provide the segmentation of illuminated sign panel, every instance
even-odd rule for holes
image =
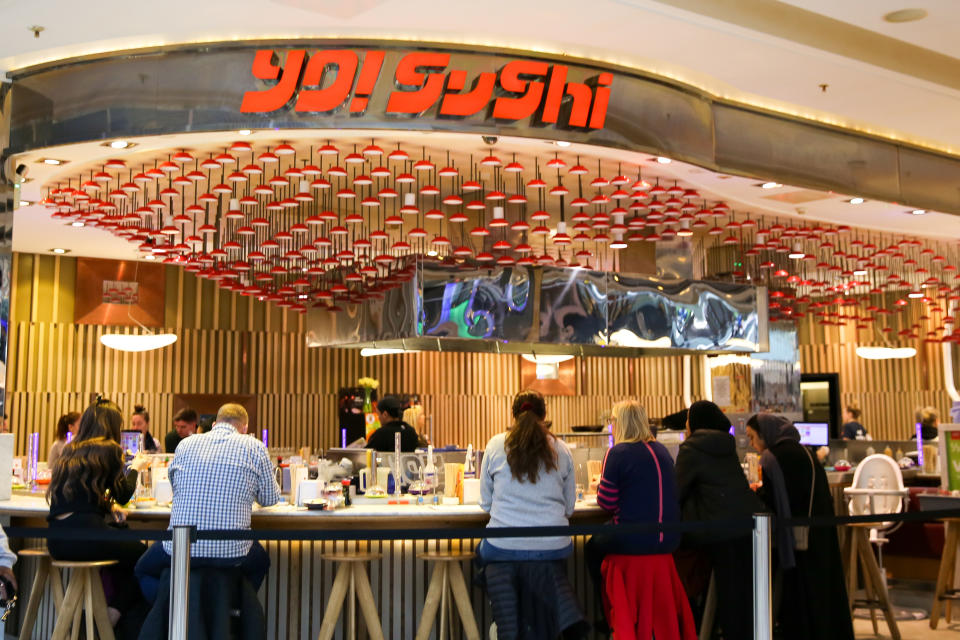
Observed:
[[[451,54],[440,52],[413,52],[403,55],[391,71],[392,79],[389,92],[384,115],[395,117],[417,117],[436,107],[441,118],[466,118],[486,111],[486,118],[508,122],[532,118],[537,124],[593,130],[603,128],[610,99],[613,73],[602,72],[582,83],[567,81],[568,66],[535,60],[511,60],[496,71],[482,71],[469,78],[467,71],[450,67]],[[325,114],[347,111],[352,116],[364,116],[382,75],[385,56],[384,51],[320,50],[310,55],[301,49],[287,51],[283,61],[274,49],[261,49],[256,52],[251,71],[256,79],[272,85],[244,93],[241,108],[242,113],[267,113],[292,108],[295,112]]]

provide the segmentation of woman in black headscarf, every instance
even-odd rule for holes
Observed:
[[[783,588],[778,620],[783,637],[789,640],[852,640],[854,636],[836,530],[833,526],[808,528],[806,549],[798,549],[794,530],[790,527],[777,527],[775,533],[776,559],[782,578]],[[774,511],[779,520],[808,516],[834,516],[833,505],[825,472],[810,453],[800,443],[800,434],[788,419],[771,414],[756,414],[747,423],[747,433],[754,448],[761,453],[760,462],[763,480],[760,496]]]
[[[717,405],[708,401],[699,401],[692,404],[687,413],[688,436],[680,447],[675,466],[678,479],[679,500],[684,521],[716,521],[750,517],[755,513],[766,511],[765,505],[749,487],[739,461],[735,439],[729,432],[731,423]],[[685,536],[684,544],[701,549],[711,561],[718,599],[717,619],[726,640],[747,640],[752,638],[752,589],[750,568],[752,561],[752,544],[749,530],[719,529],[705,532],[691,532]]]

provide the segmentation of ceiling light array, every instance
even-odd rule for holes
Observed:
[[[900,338],[921,338],[920,324],[900,326],[893,318],[928,318],[935,324],[925,339],[943,339],[953,335],[950,325],[960,297],[956,287],[958,256],[924,247],[915,239],[858,238],[848,226],[787,226],[770,217],[736,215],[725,202],[708,202],[695,190],[673,180],[662,180],[616,163],[553,154],[520,158],[487,150],[472,154],[422,149],[382,148],[372,141],[354,144],[278,144],[260,147],[241,141],[212,153],[173,151],[143,164],[115,159],[50,188],[42,203],[67,223],[105,229],[136,244],[146,257],[180,266],[227,289],[302,312],[312,305],[338,310],[337,304],[374,298],[412,276],[409,258],[486,266],[581,266],[615,270],[617,253],[634,242],[657,242],[692,236],[702,249],[725,248],[735,257],[728,269],[713,270],[712,276],[769,286],[771,318],[789,319],[811,316],[825,326],[851,324],[859,330],[899,331]]]
[[[503,266],[555,265],[601,269],[615,267],[614,255],[632,242],[654,242],[713,228],[732,213],[725,203],[708,204],[696,191],[672,181],[646,180],[635,167],[628,177],[622,165],[553,154],[520,160],[514,154],[500,158],[491,149],[453,161],[450,152],[411,152],[399,147],[383,149],[372,141],[339,147],[329,144],[293,146],[287,143],[258,147],[239,141],[218,152],[201,154],[179,150],[137,166],[133,160],[113,159],[51,188],[42,202],[61,220],[105,229],[136,244],[142,252],[182,266],[225,287],[302,311],[312,303],[334,306],[337,300],[355,301],[409,276],[407,257]]]

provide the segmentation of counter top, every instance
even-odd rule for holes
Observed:
[[[490,516],[477,505],[441,505],[387,504],[387,500],[364,500],[352,506],[331,511],[314,511],[286,504],[253,508],[252,529],[299,528],[306,529],[329,528],[339,529],[352,528],[407,528],[443,526],[450,528],[483,526]],[[7,515],[21,524],[45,526],[45,519],[48,513],[48,505],[43,494],[30,495],[14,495],[11,499],[0,501],[0,515]],[[129,508],[127,518],[132,528],[165,528],[168,522],[170,509],[165,507]],[[579,503],[571,520],[581,523],[605,521],[609,516],[596,504],[595,497]]]

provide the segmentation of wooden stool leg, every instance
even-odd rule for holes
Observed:
[[[60,613],[57,617],[51,640],[65,640],[70,632],[73,622],[75,609],[80,606],[80,600],[83,590],[83,582],[72,575],[71,580],[68,585]]]
[[[91,582],[93,601],[93,617],[101,640],[115,640],[113,629],[111,625],[107,611],[107,605],[103,588],[99,575],[96,574],[91,577]]]
[[[80,583],[78,603],[74,610],[73,618],[70,629],[70,636],[71,640],[78,640],[79,636],[83,606],[84,586],[83,569],[76,569],[76,571],[80,572],[75,579]],[[70,579],[74,579],[72,575]]]
[[[323,617],[318,637],[318,640],[332,640],[335,630],[336,624],[341,612],[346,594],[351,571],[347,563],[341,563],[332,587],[326,610]]]
[[[463,631],[468,640],[480,640],[480,635],[470,598],[465,582],[461,567],[459,563],[452,563],[448,570],[450,583],[454,599],[457,606],[463,627]]]
[[[55,613],[58,614],[63,605],[64,595],[63,585],[60,570],[56,567],[49,565],[49,569],[48,580],[50,584],[54,602]]]
[[[19,640],[29,640],[32,636],[37,614],[43,595],[44,587],[48,580],[50,564],[49,559],[40,556],[38,569],[31,590],[26,610],[21,625]]]
[[[374,599],[371,587],[364,564],[354,563],[354,572],[356,588],[356,595],[366,624],[368,637],[372,640],[384,640],[379,614]]]
[[[900,640],[900,634],[887,590],[883,582],[876,559],[869,547],[869,543],[866,539],[866,530],[862,530],[863,537],[860,542],[861,560],[865,575],[865,582],[872,582],[872,589],[878,598],[891,635],[892,640]]]
[[[428,640],[433,626],[440,600],[440,590],[442,586],[442,562],[436,562],[424,601],[424,607],[422,612],[419,626],[416,633],[415,640]]]
[[[945,521],[945,541],[944,552],[941,558],[930,617],[930,629],[936,629],[940,617],[943,604],[943,597],[952,586],[951,581],[952,569],[955,562],[957,545],[960,544],[960,523],[949,521]]]
[[[86,570],[84,578],[84,598],[85,620],[86,638],[90,639],[94,638],[94,618],[93,591],[92,582],[99,579],[99,575],[94,576],[94,570]]]

